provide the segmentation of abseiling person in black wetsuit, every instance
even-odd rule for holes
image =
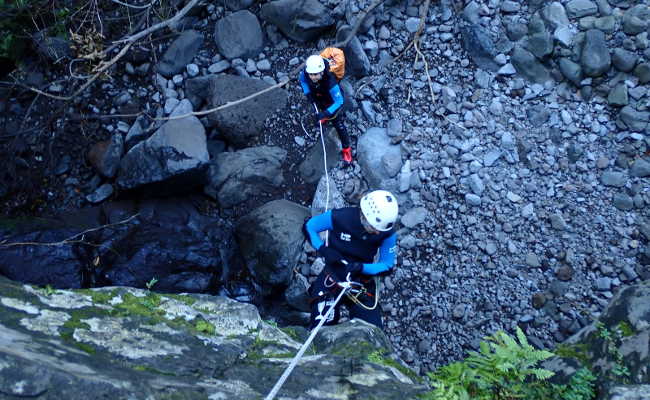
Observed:
[[[322,122],[328,121],[332,122],[336,130],[342,145],[342,154],[343,160],[347,163],[352,163],[352,155],[349,136],[343,121],[344,117],[343,105],[344,103],[344,97],[337,80],[333,74],[329,71],[329,63],[319,55],[313,55],[308,57],[305,63],[305,68],[302,69],[299,75],[299,79],[303,92],[308,99],[318,107],[319,111],[317,115],[318,120]]]
[[[312,245],[325,260],[326,265],[310,287],[311,307],[310,329],[314,328],[325,315],[336,298],[340,289],[335,283],[349,280],[363,283],[367,291],[357,298],[365,307],[350,298],[343,297],[342,303],[348,307],[351,318],[358,318],[382,328],[381,309],[379,305],[372,307],[377,295],[372,276],[383,274],[391,271],[395,262],[397,237],[395,226],[398,214],[398,202],[393,194],[383,189],[367,193],[360,201],[360,207],[349,207],[332,210],[311,218],[304,224],[305,232]],[[340,317],[340,302],[324,325],[335,325]],[[317,232],[329,230],[329,247],[322,241]],[[375,263],[375,257],[379,250],[379,256]]]

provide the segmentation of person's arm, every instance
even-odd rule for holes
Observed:
[[[324,231],[332,229],[332,212],[328,211],[324,213],[313,217],[308,220],[305,226],[310,239],[310,243],[314,249],[318,250],[324,243],[319,236],[318,233]]]
[[[329,92],[332,98],[333,102],[326,110],[330,115],[334,115],[339,109],[343,104],[344,98],[339,85],[336,84],[330,88]]]
[[[308,84],[306,79],[307,79],[305,75],[304,70],[301,70],[299,74],[299,81],[302,88],[303,92],[306,96],[310,95],[311,92]]]
[[[366,275],[376,275],[387,271],[393,267],[396,257],[396,250],[397,234],[394,233],[384,240],[379,250],[379,258],[378,262],[374,263],[363,264],[362,273]]]

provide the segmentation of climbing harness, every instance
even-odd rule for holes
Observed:
[[[363,283],[359,282],[350,281],[350,276],[348,275],[346,282],[339,282],[333,279],[331,275],[327,275],[325,279],[324,286],[328,288],[335,286],[344,287],[348,288],[346,295],[352,302],[367,310],[373,310],[378,306],[380,294],[380,282],[379,277],[375,276],[373,277],[375,284],[375,294],[370,293]],[[365,305],[360,299],[362,296],[366,296],[374,298],[374,304],[370,306]]]
[[[293,370],[302,356],[317,334],[320,329],[328,319],[330,315],[334,310],[336,306],[346,292],[350,289],[351,285],[349,286],[341,286],[343,288],[336,299],[331,305],[327,312],[312,331],[310,335],[294,357],[287,368],[266,397],[265,400],[273,400],[282,386]]]

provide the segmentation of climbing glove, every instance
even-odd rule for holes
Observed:
[[[317,118],[320,122],[321,121],[325,119],[329,118],[329,113],[325,111],[321,111],[317,113]]]
[[[363,264],[356,262],[349,262],[343,259],[335,268],[335,273],[339,281],[346,281],[348,276],[353,277],[361,273],[363,269]]]
[[[342,255],[336,250],[330,247],[326,247],[324,243],[318,250],[319,255],[321,255],[325,260],[326,264],[332,265],[336,265],[340,264],[343,259]]]

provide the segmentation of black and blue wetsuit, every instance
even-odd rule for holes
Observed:
[[[350,147],[350,139],[344,124],[344,114],[343,107],[345,100],[341,89],[335,77],[329,70],[329,63],[324,59],[325,67],[322,78],[316,83],[312,82],[304,68],[299,72],[299,81],[304,94],[309,97],[313,98],[320,110],[324,112],[329,120],[332,122],[337,132],[343,148]]]
[[[329,231],[329,247],[339,252],[344,259],[349,262],[360,262],[363,266],[360,276],[352,277],[355,281],[363,282],[369,292],[375,294],[374,281],[369,276],[387,273],[392,270],[396,257],[397,234],[394,229],[386,232],[368,233],[361,223],[361,208],[353,207],[332,210],[309,219],[305,225],[311,244],[316,250],[325,244],[319,237],[318,232]],[[331,284],[332,279],[336,279],[339,265],[327,264],[309,289],[312,300],[311,320],[310,329],[318,324],[318,318],[323,316],[329,307],[337,290],[336,286]],[[382,328],[381,311],[379,306],[373,310],[368,310],[346,299],[343,303],[348,307],[351,318],[359,318]],[[338,304],[335,310],[334,317],[325,323],[329,325],[337,323],[340,315]],[[367,297],[362,299],[364,304],[373,303],[375,299]],[[378,251],[380,253],[376,261],[375,259]]]

